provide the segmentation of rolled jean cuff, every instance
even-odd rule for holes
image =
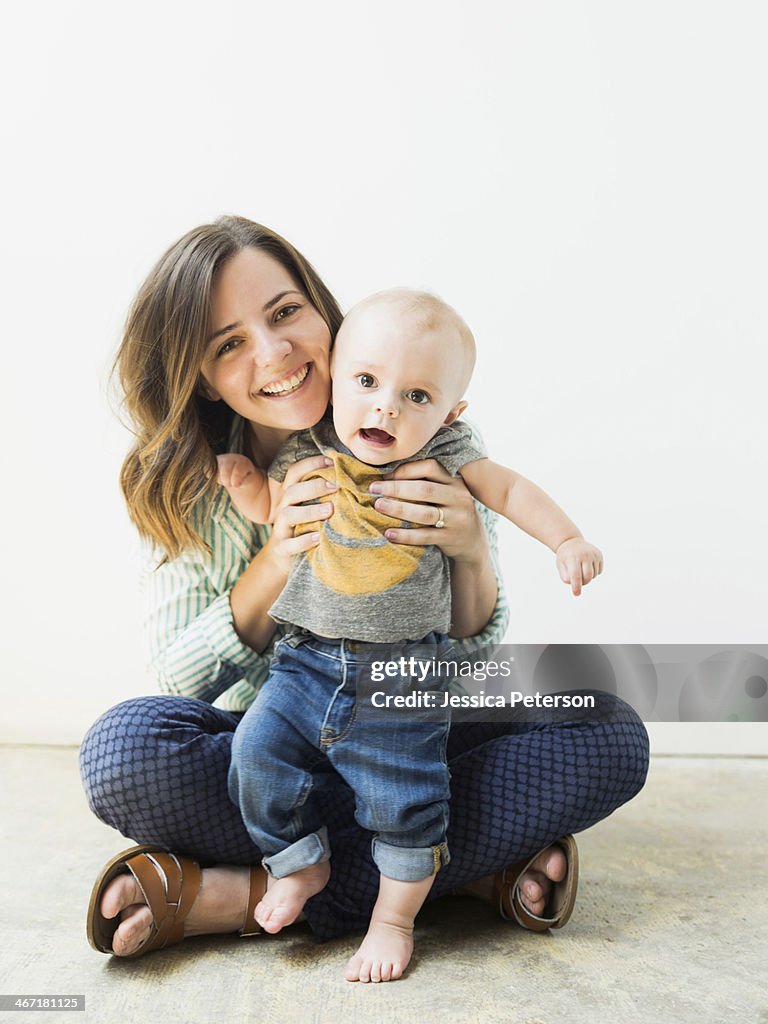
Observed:
[[[272,877],[278,879],[292,874],[311,865],[328,861],[331,855],[327,829],[324,825],[316,832],[310,834],[295,842],[283,850],[271,856],[263,858],[262,863]]]
[[[447,843],[443,841],[436,845],[415,848],[399,847],[386,842],[377,836],[372,839],[372,857],[382,875],[396,880],[407,881],[419,881],[435,874],[451,861]]]

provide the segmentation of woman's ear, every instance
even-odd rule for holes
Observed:
[[[459,418],[469,405],[466,401],[460,401],[448,414],[443,422],[443,426],[449,426]]]
[[[203,397],[213,402],[221,400],[221,396],[208,382],[201,374],[199,380],[197,388],[199,394]]]

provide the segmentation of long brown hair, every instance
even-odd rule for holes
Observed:
[[[262,250],[281,264],[327,323],[333,340],[343,317],[337,303],[312,266],[290,243],[268,228],[241,217],[227,216],[189,231],[166,251],[142,284],[129,313],[114,368],[124,396],[123,404],[137,441],[121,466],[120,482],[131,518],[142,536],[158,544],[170,560],[189,547],[205,547],[192,522],[193,509],[216,489],[216,453],[224,449],[233,414],[224,402],[210,402],[199,393],[200,369],[210,328],[210,298],[215,276],[225,263],[247,246]]]

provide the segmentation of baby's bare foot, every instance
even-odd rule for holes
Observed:
[[[268,933],[277,933],[284,927],[293,923],[300,915],[307,900],[321,891],[327,883],[330,876],[330,864],[326,861],[308,867],[279,879],[269,879],[267,892],[255,909],[254,915],[257,922]]]
[[[413,929],[384,921],[372,921],[368,931],[358,951],[347,963],[344,973],[345,979],[350,981],[373,982],[396,980],[401,977],[411,958],[414,946]]]
[[[249,868],[221,866],[203,870],[201,888],[184,924],[184,937],[200,934],[233,932],[242,928],[249,887]],[[130,956],[149,936],[152,929],[152,912],[145,902],[141,891],[132,874],[124,873],[112,880],[105,890],[100,905],[101,914],[109,920],[119,915],[120,922],[112,940],[112,952],[118,956]]]

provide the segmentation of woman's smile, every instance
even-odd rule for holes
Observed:
[[[312,367],[312,363],[305,363],[282,378],[264,385],[260,390],[260,394],[272,398],[283,398],[295,393],[300,389],[307,379],[310,373]]]

